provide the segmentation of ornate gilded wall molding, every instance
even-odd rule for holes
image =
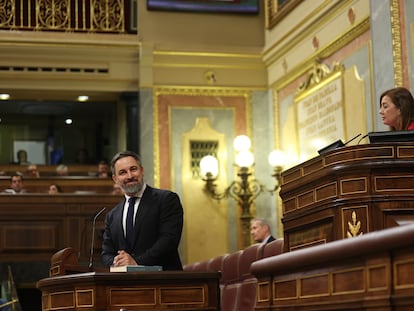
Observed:
[[[282,1],[278,0],[266,0],[266,25],[267,29],[271,29],[274,27],[290,12],[304,0],[286,0]]]
[[[315,63],[322,59],[328,58],[328,57],[345,46],[370,29],[370,21],[368,16],[367,18],[363,20],[350,29],[350,30],[343,34],[320,50],[317,51],[297,66],[288,72],[288,73],[272,84],[273,85],[280,89],[291,83],[295,80],[305,72],[311,70]]]
[[[399,0],[392,0],[390,9],[391,11],[391,26],[392,42],[393,56],[394,78],[395,86],[403,86],[403,81],[402,58],[401,33],[400,7]]]
[[[136,1],[114,0],[93,0],[89,1],[73,0],[21,0],[19,1],[11,0],[0,6],[0,28],[4,29],[19,30],[52,31],[87,32],[122,33],[128,32],[128,27],[132,32],[136,31],[135,21],[137,12]]]
[[[252,132],[252,90],[244,88],[201,87],[171,86],[158,86],[153,88],[153,116],[154,148],[154,185],[158,187],[172,187],[168,177],[164,176],[161,182],[161,166],[167,167],[169,172],[171,170],[165,152],[169,153],[171,150],[162,150],[161,144],[169,144],[169,139],[168,137],[171,133],[171,122],[170,118],[172,109],[177,108],[196,108],[223,109],[232,109],[235,115],[236,127],[242,127],[246,135],[251,136]],[[227,102],[223,97],[234,97]],[[183,99],[183,96],[191,97],[191,100]]]
[[[327,65],[320,63],[314,63],[312,69],[308,71],[308,75],[306,80],[300,85],[298,89],[298,93],[301,93],[318,84],[329,77],[336,72],[344,70],[344,66],[341,64],[337,62],[335,62],[332,67],[332,69],[327,66]]]

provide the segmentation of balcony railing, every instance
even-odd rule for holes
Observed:
[[[82,32],[105,33],[136,33],[137,29],[137,0],[2,0],[0,3],[0,29],[6,30],[51,31]]]

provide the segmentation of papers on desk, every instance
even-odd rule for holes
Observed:
[[[163,271],[162,266],[155,266],[137,265],[127,265],[123,266],[111,266],[110,268],[110,272],[129,272],[148,271]]]

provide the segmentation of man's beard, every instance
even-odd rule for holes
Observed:
[[[133,185],[120,185],[121,189],[127,194],[135,194],[141,191],[143,187],[144,183],[142,178],[137,184]]]

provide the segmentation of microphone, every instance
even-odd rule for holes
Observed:
[[[319,155],[323,155],[332,150],[346,146],[348,144],[355,139],[361,135],[361,133],[359,133],[359,134],[352,138],[346,142],[345,143],[340,139],[323,148],[319,150],[318,151]]]
[[[93,270],[93,262],[94,248],[94,244],[96,225],[96,221],[99,216],[106,210],[106,207],[105,207],[99,211],[94,217],[92,227],[92,236],[90,252],[89,265],[89,271],[92,272]]]
[[[346,142],[344,143],[344,147],[345,146],[350,143],[350,142],[354,140],[358,137],[362,135],[360,132],[359,134],[355,136]]]
[[[359,139],[357,145],[359,145],[363,139],[369,136],[369,134],[364,135],[362,138]]]

